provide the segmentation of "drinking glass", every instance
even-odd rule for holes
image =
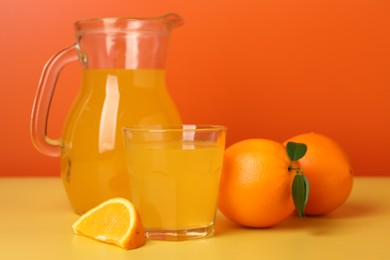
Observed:
[[[182,240],[205,237],[213,234],[218,197],[219,183],[222,168],[226,134],[226,127],[214,125],[178,125],[176,126],[162,126],[132,127],[123,128],[126,160],[131,188],[131,199],[138,211],[145,227],[146,235],[149,239],[168,240]]]

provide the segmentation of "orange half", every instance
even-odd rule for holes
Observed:
[[[140,216],[132,203],[126,199],[122,198],[114,198],[106,201],[85,213],[74,223],[72,227],[75,234],[82,235],[103,242],[113,244],[126,249],[132,249],[137,248],[145,244],[145,239],[144,228]]]

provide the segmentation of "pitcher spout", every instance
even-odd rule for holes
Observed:
[[[161,16],[161,18],[169,30],[173,29],[174,28],[182,26],[184,24],[184,20],[183,19],[180,15],[173,13],[169,13]]]

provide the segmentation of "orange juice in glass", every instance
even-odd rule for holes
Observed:
[[[182,240],[209,236],[213,234],[218,195],[219,181],[222,168],[226,129],[221,126],[193,125],[183,125],[174,127],[146,127],[124,128],[124,133],[127,167],[131,186],[132,200],[139,212],[146,230],[147,237],[151,239],[172,240]]]

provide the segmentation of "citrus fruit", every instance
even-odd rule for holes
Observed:
[[[351,193],[353,182],[353,172],[350,161],[342,147],[332,139],[323,135],[315,133],[304,133],[291,138],[285,142],[297,142],[307,144],[307,151],[305,156],[299,160],[304,173],[308,180],[310,185],[310,190],[307,204],[305,210],[305,215],[322,215],[332,211],[342,205],[347,199]]]
[[[116,245],[126,249],[133,249],[141,246],[145,244],[144,228],[138,213],[131,202],[123,198],[113,198],[104,202],[82,215],[72,226],[74,233],[81,235],[100,241]]]
[[[296,173],[289,172],[289,168],[291,161],[288,156],[285,147],[280,143],[271,140],[263,139],[248,139],[236,143],[232,145],[225,150],[224,161],[220,184],[219,200],[218,202],[220,211],[228,218],[241,225],[249,227],[270,227],[280,222],[290,216],[294,210],[294,206],[291,193],[292,181]]]

